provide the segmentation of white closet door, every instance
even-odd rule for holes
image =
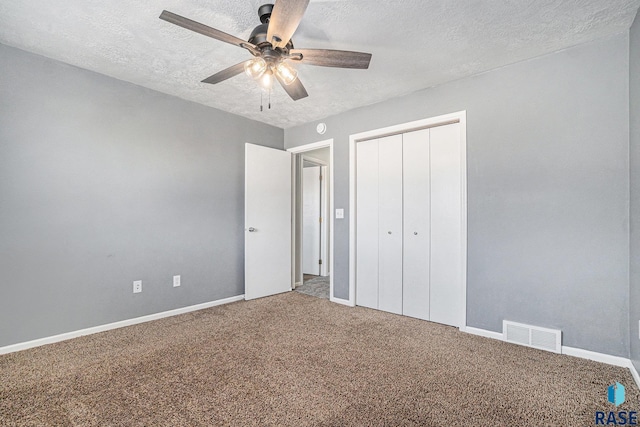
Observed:
[[[403,247],[404,258],[403,267],[403,307],[402,314],[422,319],[429,320],[430,220],[430,176],[429,129],[411,132],[403,134],[403,179],[404,203],[403,216],[404,220]]]
[[[378,308],[378,229],[379,225],[378,216],[378,140],[357,143],[356,186],[356,201],[357,205],[356,220],[356,304],[371,308]]]
[[[462,321],[462,290],[462,253],[461,230],[462,225],[461,208],[461,165],[460,124],[433,127],[430,131],[431,184],[431,257],[430,280],[430,320],[436,322],[459,327]]]
[[[379,291],[378,309],[402,315],[402,303],[403,285],[402,268],[403,262],[402,245],[403,223],[402,212],[403,208],[402,193],[402,135],[395,135],[379,139],[379,182],[378,186],[379,196],[379,255],[378,259],[379,279]]]

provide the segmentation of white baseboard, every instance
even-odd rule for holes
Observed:
[[[209,302],[167,311],[125,320],[65,333],[16,344],[0,347],[0,355],[10,353],[66,340],[96,333],[128,326],[151,321],[208,308],[233,302],[244,300],[244,294],[236,296]]]
[[[636,384],[640,389],[640,376],[630,359],[591,351],[582,349],[565,346],[562,346],[562,354],[565,355],[591,360],[615,366],[623,367],[629,369]],[[460,327],[460,331],[492,339],[503,340],[503,334],[497,332],[485,330],[468,326]]]
[[[605,354],[582,349],[565,346],[562,346],[562,354],[581,358],[591,360],[616,366],[625,367],[629,368],[632,365],[629,359],[622,357],[614,356]]]
[[[562,353],[571,356],[578,357],[595,361],[621,367],[628,368],[638,388],[640,388],[640,377],[631,360],[623,357],[614,356],[571,347],[562,346]]]
[[[460,331],[488,338],[499,340],[503,340],[503,334],[499,332],[490,331],[476,328],[467,326],[460,328]]]
[[[16,344],[0,347],[0,355],[14,352],[71,339],[100,332],[138,324],[195,311],[243,300],[245,295],[237,296],[167,311],[139,317],[97,326]],[[632,375],[638,387],[640,388],[640,376],[630,359],[562,345],[562,354],[595,361],[611,365],[628,368]],[[503,334],[496,332],[465,326],[458,329],[463,332],[492,339],[503,340]],[[351,307],[355,306],[348,300],[332,297],[329,301]]]
[[[331,297],[330,300],[332,302],[348,306],[350,307],[354,307],[355,305],[350,302],[350,300],[340,299],[342,298]]]
[[[630,367],[629,368],[634,379],[639,389],[640,387],[640,376],[633,363],[630,363]]]

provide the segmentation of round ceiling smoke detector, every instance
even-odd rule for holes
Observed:
[[[326,124],[324,123],[319,123],[316,128],[317,133],[322,135],[323,134],[326,132],[327,128]]]

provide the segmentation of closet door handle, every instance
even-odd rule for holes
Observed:
[[[417,235],[418,235],[418,232],[415,232],[412,234]]]
[[[392,233],[392,231],[388,231],[388,234],[391,235]]]

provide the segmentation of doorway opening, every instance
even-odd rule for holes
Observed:
[[[294,154],[293,205],[293,232],[292,245],[294,249],[292,258],[294,290],[308,295],[329,299],[333,298],[332,270],[333,264],[333,222],[331,214],[333,207],[332,139],[289,149]]]

